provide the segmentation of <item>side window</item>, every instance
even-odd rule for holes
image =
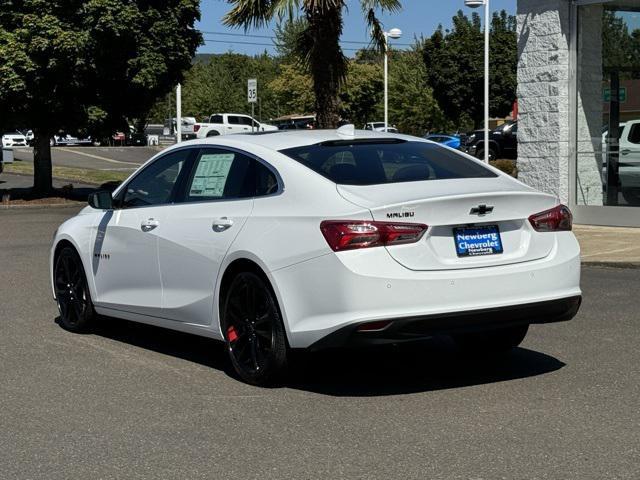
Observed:
[[[228,123],[234,125],[240,125],[242,124],[241,117],[233,115],[228,115]]]
[[[272,194],[278,192],[278,182],[276,177],[272,171],[260,162],[254,161],[255,171],[255,177],[256,187],[255,196],[263,196]]]
[[[628,137],[628,142],[636,144],[640,144],[640,123],[636,123],[631,126]]]
[[[254,196],[254,181],[251,169],[252,159],[238,153],[219,149],[202,149],[193,169],[190,181],[188,183],[185,197],[187,201],[206,201],[235,198],[245,198]]]
[[[165,155],[146,167],[128,183],[125,189],[122,206],[126,208],[166,204],[173,201],[179,187],[179,180],[189,157],[193,149],[183,149],[178,151]]]
[[[252,120],[250,117],[246,117],[242,116],[244,117],[239,117],[240,119],[240,123],[243,125],[251,126],[252,124]]]
[[[235,152],[219,149],[202,149],[195,163],[191,177],[187,184],[185,201],[207,201],[245,198],[268,195],[277,191],[278,185],[275,175],[266,167],[259,162],[245,155]]]
[[[224,123],[222,115],[212,115],[210,119],[210,123],[222,124]]]

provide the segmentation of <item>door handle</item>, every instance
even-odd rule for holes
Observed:
[[[159,226],[159,222],[153,218],[148,218],[150,219],[144,220],[141,223],[141,230],[144,232],[148,232],[154,229]]]
[[[233,220],[230,219],[226,217],[220,217],[222,218],[215,219],[213,222],[212,229],[216,232],[222,232],[230,228],[233,224]]]
[[[631,153],[631,150],[627,149],[625,149],[621,151],[622,156],[623,155],[627,155]]]

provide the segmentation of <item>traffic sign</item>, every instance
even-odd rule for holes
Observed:
[[[627,88],[625,87],[620,87],[619,90],[619,102],[624,104],[627,100]],[[611,89],[606,87],[603,91],[603,98],[605,102],[610,102],[611,100]]]
[[[249,79],[248,81],[247,88],[248,86],[247,94],[248,102],[251,103],[256,103],[257,101],[257,79]]]

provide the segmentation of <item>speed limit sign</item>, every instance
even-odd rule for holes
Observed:
[[[257,101],[257,79],[249,79],[248,82],[247,98],[249,103],[256,103]]]

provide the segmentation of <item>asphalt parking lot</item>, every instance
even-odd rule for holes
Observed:
[[[583,271],[584,304],[577,318],[567,323],[533,327],[523,345],[500,362],[462,358],[448,340],[439,338],[418,346],[308,356],[286,387],[260,390],[229,377],[221,344],[199,338],[107,318],[95,334],[74,335],[59,328],[46,274],[50,240],[57,225],[76,212],[75,208],[0,211],[0,464],[0,478],[268,478],[565,479],[640,479],[640,320],[637,293],[640,289],[639,270],[589,267]]]
[[[52,148],[52,165],[59,166],[103,170],[114,170],[133,171],[159,151],[160,147],[100,147],[78,146],[57,146]],[[33,148],[15,148],[14,153],[16,161],[33,162]]]

